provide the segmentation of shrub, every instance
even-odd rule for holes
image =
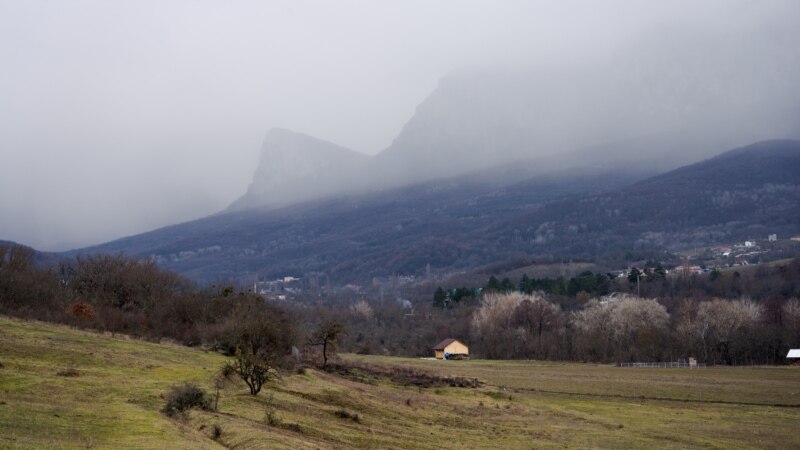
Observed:
[[[274,394],[270,393],[265,403],[265,409],[264,422],[271,426],[280,426],[283,424],[280,418],[277,413],[277,409],[275,405]]]
[[[221,368],[220,370],[220,374],[222,378],[227,380],[231,378],[235,375],[236,375],[236,372],[233,366],[229,364],[224,364]]]
[[[216,440],[220,438],[222,434],[222,429],[220,425],[219,424],[215,424],[213,425],[212,434],[212,438]]]
[[[80,375],[80,373],[74,368],[70,367],[63,370],[58,371],[56,374],[57,376],[68,377],[76,377]]]
[[[94,309],[89,303],[79,302],[75,303],[71,306],[71,311],[74,317],[90,320],[94,318],[96,314]]]
[[[360,418],[358,414],[354,414],[342,409],[343,410],[338,410],[334,412],[334,416],[335,415],[340,418],[353,420],[355,422],[360,423]]]
[[[186,384],[173,386],[167,396],[165,406],[162,411],[168,416],[172,416],[178,413],[181,413],[191,408],[196,407],[205,410],[210,409],[210,401],[204,390],[194,384],[188,383],[184,383]]]
[[[283,428],[287,430],[299,433],[303,432],[301,427],[299,424],[293,423],[287,423],[282,425],[282,429]]]

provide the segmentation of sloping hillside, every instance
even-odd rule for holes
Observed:
[[[9,249],[13,247],[21,247],[33,254],[35,264],[40,267],[54,266],[60,262],[64,257],[57,253],[39,251],[16,242],[0,240],[0,248]]]
[[[800,141],[783,140],[762,142],[728,152],[700,163],[684,167],[621,189],[552,203],[536,211],[514,219],[492,230],[491,234],[501,236],[516,228],[530,243],[531,251],[555,251],[564,255],[591,257],[611,249],[678,248],[735,240],[764,239],[773,232],[784,238],[800,232]]]
[[[783,238],[800,233],[800,141],[768,141],[725,153],[712,159],[633,184],[637,177],[617,169],[594,173],[564,173],[524,178],[510,168],[507,176],[493,172],[491,176],[471,175],[420,184],[412,187],[317,201],[274,210],[252,210],[215,216],[138,235],[84,250],[88,252],[122,252],[139,257],[154,257],[161,264],[203,282],[237,279],[252,280],[253,273],[263,276],[302,275],[309,272],[325,272],[333,282],[369,281],[373,276],[424,273],[428,264],[437,272],[465,270],[518,257],[552,255],[557,257],[596,259],[633,250],[662,250],[756,238],[776,233]]]
[[[194,410],[171,419],[161,413],[164,393],[173,385],[189,380],[213,392],[212,378],[225,357],[176,345],[152,343],[0,317],[0,448],[192,448],[310,448],[327,449],[350,448],[605,448],[638,447],[679,448],[704,446],[725,447],[790,448],[795,442],[794,425],[800,417],[794,392],[800,373],[796,368],[717,368],[692,371],[677,369],[622,369],[598,365],[494,361],[437,361],[394,358],[358,357],[358,364],[460,376],[478,376],[488,384],[479,388],[407,386],[365,373],[353,378],[315,371],[285,376],[282,382],[267,386],[259,396],[251,397],[243,383],[230,382],[221,388],[217,411]],[[74,370],[71,376],[63,376],[66,369]]]
[[[502,245],[504,237],[487,240],[483,230],[499,221],[533,210],[545,202],[571,195],[619,187],[636,179],[635,175],[617,172],[597,174],[561,174],[522,179],[516,168],[508,168],[508,174],[497,174],[498,170],[426,183],[404,188],[359,195],[337,197],[273,210],[252,210],[218,215],[123,239],[83,250],[87,252],[125,253],[141,257],[155,257],[159,264],[187,275],[202,282],[236,279],[252,280],[252,273],[267,276],[303,275],[308,272],[326,272],[334,282],[368,281],[374,276],[384,276],[396,273],[424,273],[427,263],[435,270],[461,270],[519,255],[519,250],[513,246]]]

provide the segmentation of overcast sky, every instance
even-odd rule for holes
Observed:
[[[731,1],[704,2],[584,1],[393,1],[281,1],[0,1],[0,239],[14,240],[44,250],[61,250],[98,243],[216,212],[244,193],[257,164],[260,144],[270,127],[282,127],[305,133],[372,155],[388,146],[418,105],[437,86],[437,80],[453,69],[516,62],[601,59],[642,33],[659,26],[685,22],[711,27],[726,27],[764,15],[798,13],[797,2]]]

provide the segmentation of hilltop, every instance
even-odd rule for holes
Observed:
[[[45,252],[37,250],[33,248],[16,242],[10,241],[0,240],[0,248],[4,248],[9,249],[15,247],[20,247],[29,252],[33,255],[33,261],[37,266],[42,267],[54,266],[64,259],[64,258],[61,254],[52,252]]]

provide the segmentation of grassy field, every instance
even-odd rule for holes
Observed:
[[[378,378],[365,383],[313,370],[289,376],[253,398],[243,383],[233,383],[220,390],[219,411],[194,411],[173,419],[160,414],[164,393],[177,382],[194,381],[213,393],[213,377],[226,358],[215,353],[166,344],[158,344],[0,317],[0,448],[295,448],[692,448],[799,448],[800,442],[795,428],[800,416],[800,368],[621,369],[602,365],[501,361],[444,361],[348,355],[343,359],[372,365],[412,367],[435,374],[477,377],[487,384],[480,388],[422,388],[403,386]],[[56,374],[74,368],[79,376],[67,377]],[[211,433],[217,424],[223,433],[215,439]],[[359,419],[340,417],[343,410]]]

